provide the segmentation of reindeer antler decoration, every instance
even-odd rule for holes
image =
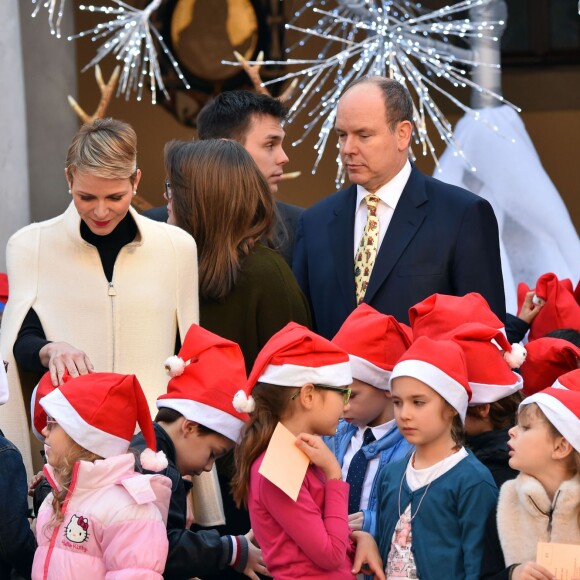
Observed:
[[[95,120],[103,117],[109,104],[117,84],[121,70],[120,66],[116,66],[108,82],[104,82],[100,67],[97,63],[95,67],[95,77],[101,93],[101,98],[96,110],[92,115],[88,115],[81,107],[73,97],[69,95],[68,100],[69,104],[82,121],[84,123],[91,123]]]

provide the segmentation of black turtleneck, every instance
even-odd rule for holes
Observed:
[[[137,225],[129,212],[112,232],[106,235],[98,235],[93,233],[82,219],[80,225],[80,234],[83,240],[97,248],[105,276],[108,282],[112,282],[115,261],[121,249],[134,240],[137,234]],[[40,363],[39,351],[49,342],[46,338],[41,322],[36,312],[31,308],[24,319],[13,348],[13,353],[18,367],[22,370],[30,372],[44,373],[47,369]],[[54,275],[59,275],[57,269]]]

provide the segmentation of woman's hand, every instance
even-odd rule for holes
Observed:
[[[40,361],[43,366],[47,367],[50,373],[52,385],[56,387],[63,384],[62,377],[67,369],[71,377],[76,377],[94,372],[94,367],[88,356],[82,351],[65,342],[52,342],[45,345],[39,352]]]
[[[378,547],[374,539],[369,533],[360,531],[355,531],[350,536],[352,540],[356,545],[356,549],[352,573],[356,575],[357,573],[374,574],[375,580],[385,580],[385,577],[382,560],[379,553]]]
[[[257,573],[269,576],[269,575],[262,557],[261,549],[255,545],[254,541],[255,541],[253,532],[251,529],[245,536],[248,542],[248,561],[243,573],[254,580],[259,580]]]
[[[512,580],[556,580],[556,576],[548,570],[542,566],[533,562],[527,562],[519,565],[514,568],[511,576]]]
[[[306,433],[302,433],[298,435],[295,443],[308,457],[312,463],[322,469],[327,479],[342,479],[342,474],[340,466],[335,456],[324,442],[321,437]]]

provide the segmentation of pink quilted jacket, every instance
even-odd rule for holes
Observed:
[[[167,558],[168,542],[165,526],[171,491],[170,479],[160,475],[146,476],[134,472],[134,455],[130,453],[92,462],[80,461],[75,464],[70,490],[63,505],[64,519],[58,527],[47,527],[52,515],[52,493],[46,498],[39,511],[36,530],[38,545],[34,560],[32,575],[33,580],[94,580],[161,579]],[[45,474],[54,489],[58,488],[50,466],[45,466]]]

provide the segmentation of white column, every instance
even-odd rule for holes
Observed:
[[[0,271],[6,271],[5,248],[10,235],[29,222],[29,191],[27,145],[26,111],[19,16],[19,0],[1,0],[0,5]]]

